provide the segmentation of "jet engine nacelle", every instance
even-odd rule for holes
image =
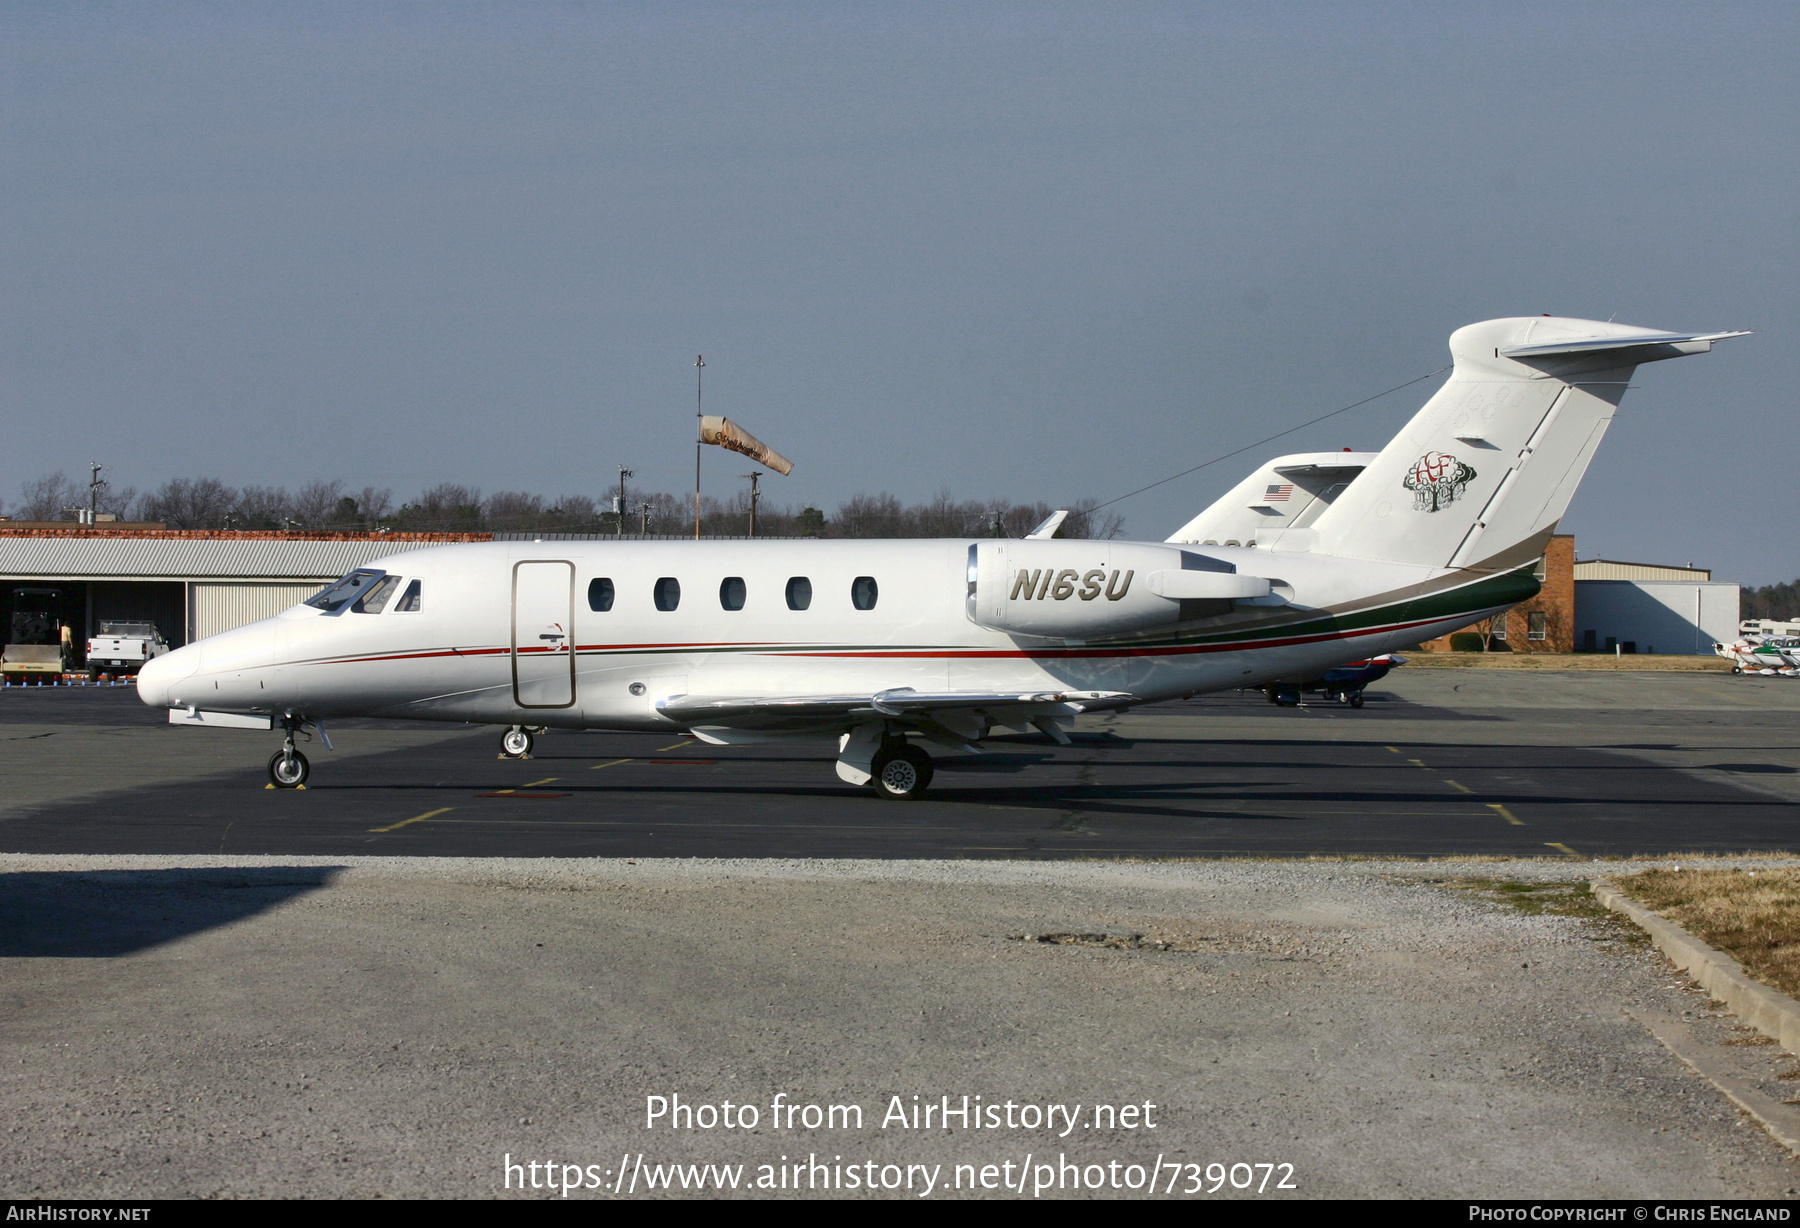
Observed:
[[[1238,575],[1233,565],[1200,553],[1164,546],[1081,540],[1023,540],[980,541],[969,549],[967,611],[971,620],[982,627],[1009,633],[1080,640],[1149,629],[1228,610],[1232,601],[1268,597],[1271,583],[1264,578]]]

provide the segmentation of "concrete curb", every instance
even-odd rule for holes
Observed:
[[[1610,881],[1598,880],[1591,885],[1594,896],[1606,907],[1626,916],[1647,932],[1656,946],[1680,969],[1688,973],[1714,998],[1724,1003],[1744,1022],[1777,1041],[1787,1052],[1800,1055],[1800,1002],[1782,994],[1747,976],[1734,958],[1709,946],[1678,926],[1628,899]]]

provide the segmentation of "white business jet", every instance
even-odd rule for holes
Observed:
[[[836,739],[838,777],[888,798],[917,798],[933,777],[928,747],[974,753],[993,731],[1039,732],[1062,744],[1072,717],[1148,702],[1313,675],[1470,625],[1537,593],[1534,571],[1638,364],[1697,353],[1741,332],[1675,333],[1576,319],[1543,317],[1488,320],[1452,334],[1452,376],[1383,451],[1278,457],[1163,543],[1051,539],[478,543],[400,552],[352,572],[300,606],[154,659],[138,674],[139,695],[178,723],[283,730],[287,737],[268,765],[274,787],[301,787],[310,769],[294,737],[336,717],[382,717],[505,725],[502,753],[523,757],[546,728],[681,731],[720,746],[806,736]]]

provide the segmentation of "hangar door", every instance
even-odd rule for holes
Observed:
[[[306,600],[324,587],[325,581],[291,583],[237,582],[195,582],[192,587],[193,638],[203,638],[271,617]]]
[[[574,570],[572,563],[561,561],[524,561],[515,564],[513,582],[512,661],[515,702],[523,708],[563,708],[574,704],[575,656],[572,633]]]

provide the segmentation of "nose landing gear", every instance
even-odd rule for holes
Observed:
[[[268,773],[272,783],[267,787],[287,789],[304,789],[309,772],[309,763],[305,756],[293,747],[290,739],[286,747],[273,755],[268,764]]]
[[[534,745],[533,731],[523,726],[516,725],[509,728],[501,735],[500,742],[501,758],[529,759]]]
[[[268,788],[293,789],[304,789],[310,766],[306,757],[297,750],[295,744],[295,734],[301,729],[301,721],[293,717],[285,717],[281,721],[285,733],[283,747],[272,756],[268,765],[270,784]]]

